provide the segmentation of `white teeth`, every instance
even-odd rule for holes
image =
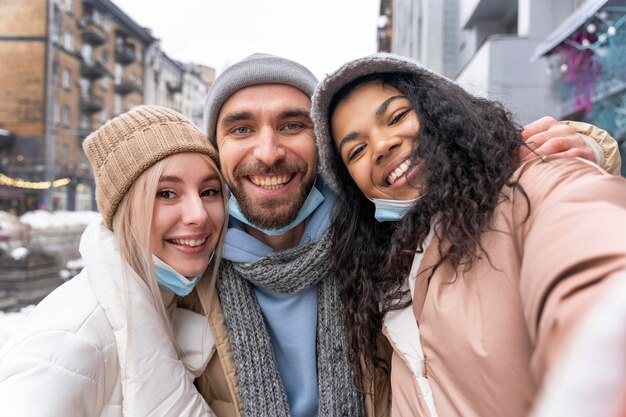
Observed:
[[[256,185],[269,190],[274,190],[279,188],[286,183],[291,179],[291,175],[283,175],[281,176],[274,176],[264,177],[254,176],[250,176],[250,180]]]
[[[387,178],[387,182],[391,185],[410,168],[410,159],[404,162],[390,174]]]
[[[196,247],[202,245],[206,240],[206,238],[202,239],[173,239],[170,241],[176,244],[192,247]]]

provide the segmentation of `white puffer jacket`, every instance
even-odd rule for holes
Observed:
[[[21,327],[0,351],[0,415],[5,417],[116,416],[136,417],[151,416],[214,416],[193,385],[193,379],[203,371],[214,348],[207,318],[187,310],[176,309],[174,316],[176,336],[182,352],[179,358],[154,305],[147,287],[135,273],[129,270],[127,281],[123,279],[122,268],[131,269],[121,262],[114,234],[97,222],[88,226],[81,239],[80,250],[86,266],[80,274],[54,291],[31,312]]]

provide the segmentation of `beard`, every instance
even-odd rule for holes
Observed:
[[[296,218],[311,190],[315,181],[315,170],[307,170],[307,166],[304,162],[298,161],[289,163],[281,161],[271,167],[259,162],[255,164],[236,167],[233,173],[234,183],[227,185],[237,201],[244,216],[254,225],[264,229],[277,229],[287,226]],[[289,181],[293,181],[297,175],[301,177],[302,185],[296,194],[278,198],[253,199],[244,190],[242,178],[249,175],[266,175],[275,173],[289,173],[295,176]]]

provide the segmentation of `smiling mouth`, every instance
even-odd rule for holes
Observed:
[[[282,174],[284,175],[267,176],[251,175],[247,178],[255,185],[266,190],[276,190],[280,188],[289,182],[293,178],[293,174]]]
[[[172,239],[166,240],[169,242],[177,245],[184,246],[192,247],[196,247],[200,246],[206,242],[207,238],[202,238],[204,239]]]
[[[407,172],[411,165],[410,159],[408,159],[398,166],[389,176],[388,176],[386,180],[389,185],[393,185],[398,178],[399,178]]]

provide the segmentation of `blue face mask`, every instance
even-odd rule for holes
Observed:
[[[153,262],[158,283],[161,288],[172,292],[179,296],[183,297],[189,295],[203,274],[201,274],[191,279],[189,279],[179,273],[166,263],[154,255],[153,256]],[[212,254],[209,263],[214,255]]]
[[[295,219],[292,222],[285,226],[277,229],[264,229],[250,222],[243,214],[237,202],[233,196],[230,197],[227,208],[229,215],[256,229],[257,229],[266,234],[272,236],[280,235],[292,229],[304,221],[308,217],[323,203],[324,199],[323,195],[313,186],[308,196]]]
[[[410,200],[400,200],[378,199],[367,198],[374,203],[376,208],[375,217],[378,222],[395,221],[400,221],[418,199],[418,198]]]

